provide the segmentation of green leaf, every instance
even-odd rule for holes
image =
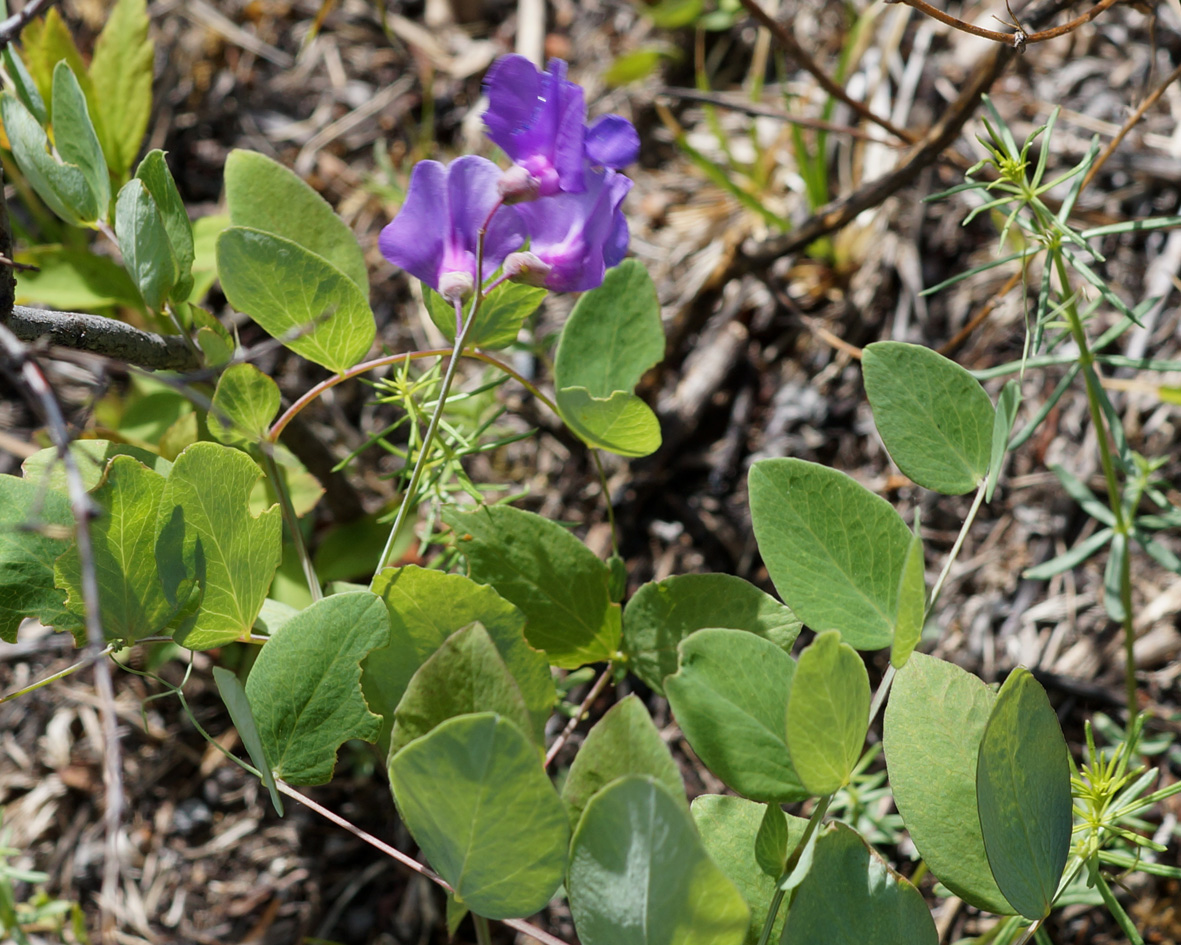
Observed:
[[[707,628],[728,628],[744,630],[765,638],[789,653],[800,631],[801,623],[788,608],[747,581],[728,574],[694,574],[676,576],[641,586],[628,603],[623,614],[623,645],[628,658],[628,668],[656,692],[663,694],[663,679],[678,669],[677,645],[695,630]]]
[[[562,797],[568,808],[572,824],[577,825],[589,801],[608,784],[628,775],[648,775],[666,787],[673,797],[684,803],[684,785],[678,768],[644,705],[634,694],[630,694],[606,712],[590,731],[574,760],[563,786]]]
[[[892,341],[873,343],[864,349],[862,364],[867,395],[873,409],[875,423],[888,451],[903,473],[922,486],[947,494],[962,494],[975,488],[988,472],[995,412],[986,391],[966,370],[929,348]]]
[[[837,822],[820,834],[816,844],[812,869],[800,885],[785,923],[781,945],[867,945],[937,945],[939,937],[930,912],[920,892],[902,876],[897,873],[848,826]]]
[[[564,327],[555,358],[554,372],[558,409],[567,425],[588,445],[628,456],[648,455],[660,446],[659,422],[645,403],[631,393],[645,371],[663,358],[665,342],[658,298],[646,268],[637,260],[627,260],[608,272],[602,285],[580,297]]]
[[[30,248],[16,254],[18,262],[38,267],[38,271],[22,271],[17,274],[16,304],[40,305],[66,311],[101,309],[115,305],[138,309],[143,305],[141,295],[123,267],[110,258],[96,255],[87,250],[52,244]]]
[[[217,271],[227,299],[234,308],[251,316],[262,328],[294,352],[335,372],[343,372],[365,357],[376,335],[375,321],[365,295],[347,275],[320,256],[294,242],[257,229],[231,225],[217,239]]]
[[[788,819],[780,806],[775,804],[765,804],[755,841],[755,858],[760,870],[772,878],[778,878],[783,872],[788,855],[802,836],[806,821],[799,818],[793,818],[800,826],[794,843],[790,837]]]
[[[1068,750],[1056,715],[1043,689],[1028,671],[1019,667],[1011,673],[999,691],[980,744],[976,779],[981,831],[991,871],[1004,897],[1022,916],[1035,921],[1048,915],[1069,853],[1072,825],[1072,801]]]
[[[367,306],[369,281],[363,253],[354,235],[321,196],[289,168],[257,152],[235,149],[228,156],[225,167],[226,198],[232,225],[262,231],[295,243],[341,272],[356,286]]]
[[[658,68],[663,60],[680,58],[677,50],[662,45],[651,44],[641,46],[632,51],[615,57],[602,75],[603,82],[610,88],[614,88],[642,80],[653,74]]]
[[[282,801],[244,688],[235,673],[220,666],[214,666],[212,672],[215,683],[241,740],[270,795],[276,813],[281,817],[284,812]]]
[[[613,783],[590,799],[571,844],[568,889],[570,908],[581,944],[590,945],[741,945],[746,935],[751,915],[738,889],[711,860],[682,803],[652,777],[628,776]]]
[[[316,506],[325,493],[320,483],[291,451],[278,442],[270,446],[278,473],[278,477],[283,483],[297,518],[302,518]],[[257,515],[280,501],[274,482],[269,476],[258,481],[252,491],[249,503],[251,514]],[[327,580],[321,576],[322,582]]]
[[[135,176],[146,186],[160,214],[177,266],[178,274],[176,287],[172,294],[173,301],[183,301],[188,299],[194,285],[192,272],[195,255],[193,226],[189,219],[187,211],[165,159],[164,152],[157,149],[148,153],[138,166]]]
[[[101,111],[100,132],[103,152],[116,178],[124,179],[139,151],[151,114],[154,46],[149,36],[149,20],[145,0],[119,0],[108,13],[105,25],[96,42],[90,73],[98,106]]]
[[[293,617],[263,646],[244,686],[263,747],[275,775],[293,784],[322,784],[331,780],[339,746],[348,739],[375,740],[381,720],[368,709],[360,689],[361,662],[370,651],[385,644],[389,630],[385,608],[379,598],[367,591],[324,597]]]
[[[655,26],[662,29],[679,29],[695,23],[705,10],[702,0],[661,0],[657,3],[644,7],[642,13],[652,20]]]
[[[794,613],[814,630],[840,629],[843,639],[856,649],[871,650],[891,645],[898,608],[899,581],[910,549],[911,532],[891,505],[839,471],[802,460],[788,458],[761,460],[752,466],[749,476],[751,518],[758,546],[777,591]]]
[[[915,653],[895,677],[884,716],[884,745],[895,802],[916,847],[933,874],[958,897],[981,910],[1007,915],[1013,911],[993,878],[985,850],[977,808],[976,778],[978,749],[997,696],[981,680],[952,663]]]
[[[20,625],[25,618],[37,617],[51,627],[68,617],[64,609],[64,594],[55,587],[54,562],[73,542],[74,520],[69,502],[64,494],[43,488],[39,482],[0,474],[0,639],[15,644]]]
[[[907,662],[921,638],[924,622],[926,606],[925,563],[922,541],[917,531],[912,537],[900,579],[895,634],[891,647],[891,663],[897,670]]]
[[[467,337],[467,345],[493,350],[507,347],[515,343],[524,320],[534,313],[547,295],[547,289],[505,281],[491,291],[481,303],[475,322]],[[438,293],[424,284],[423,295],[425,304],[432,321],[448,341],[454,342],[456,333],[456,319],[454,307]]]
[[[450,636],[416,671],[396,709],[389,751],[395,753],[412,741],[427,734],[443,721],[461,715],[483,712],[496,712],[527,734],[533,730],[532,722],[521,691],[491,638],[478,622]]]
[[[785,710],[797,670],[795,661],[778,645],[746,631],[716,628],[699,630],[680,643],[680,669],[664,681],[665,693],[687,740],[704,763],[725,783],[739,793],[756,800],[776,802],[799,801],[809,796],[792,764],[788,749]]]
[[[449,719],[390,758],[389,773],[393,794],[406,825],[436,871],[453,887],[457,901],[477,914],[496,919],[528,916],[543,909],[562,883],[570,832],[565,809],[544,771],[536,746],[512,723],[490,712]]]
[[[368,577],[373,574],[374,563],[382,552],[390,532],[390,523],[379,521],[379,514],[369,514],[357,519],[339,524],[324,532],[318,541],[313,559],[316,572],[322,581],[355,580]]]
[[[1015,379],[1011,379],[1005,383],[997,403],[992,436],[988,475],[984,501],[991,502],[1009,444],[1009,439],[1022,398],[1020,383]]]
[[[108,168],[87,104],[87,99],[72,68],[64,61],[58,63],[54,69],[52,95],[54,144],[65,164],[78,167],[89,185],[97,210],[97,219],[101,221],[107,218],[111,194]]]
[[[53,213],[72,226],[87,226],[99,218],[99,208],[94,194],[84,172],[77,166],[60,162],[50,153],[48,139],[43,128],[15,96],[5,91],[0,97],[0,119],[12,147],[13,156],[28,182]]]
[[[639,260],[629,259],[607,272],[602,285],[580,297],[565,324],[555,357],[554,372],[558,387],[583,387],[594,396],[606,397],[615,391],[631,391],[645,372],[664,357],[665,340],[655,287],[646,268]]]
[[[101,621],[106,639],[130,642],[162,632],[185,611],[196,588],[197,568],[193,546],[186,555],[166,530],[162,533],[158,527],[161,500],[167,479],[130,456],[115,456],[91,496],[102,514],[90,523],[92,553],[97,579]],[[75,544],[58,559],[55,569],[56,585],[67,592],[66,608],[84,621],[86,610],[83,588],[82,562]]]
[[[116,205],[115,229],[125,268],[135,282],[147,306],[155,312],[162,312],[165,300],[172,292],[179,279],[178,265],[163,218],[147,186],[140,179],[132,179],[120,191]]]
[[[229,216],[216,214],[200,218],[193,222],[194,257],[193,270],[194,285],[187,299],[193,303],[199,303],[208,293],[217,278],[217,266],[216,243],[219,236],[230,225]]]
[[[764,805],[738,797],[705,794],[697,796],[692,802],[691,811],[705,848],[712,860],[738,889],[751,912],[751,922],[746,937],[746,945],[756,945],[766,920],[768,909],[785,862],[786,850],[795,846],[803,836],[807,820],[787,815],[776,805]],[[759,856],[759,837],[774,833],[780,857],[777,871],[768,872]],[[771,941],[778,942],[787,909],[780,909],[772,928]]]
[[[89,491],[99,484],[107,468],[109,460],[118,455],[130,456],[162,476],[167,477],[172,467],[172,463],[149,451],[129,444],[97,439],[79,439],[71,442],[69,450],[77,466],[84,488]],[[59,451],[55,447],[40,450],[25,459],[21,467],[23,477],[44,487],[68,495],[68,485],[65,467],[59,458]]]
[[[547,658],[529,646],[524,637],[525,615],[490,587],[480,585],[463,576],[409,566],[398,569],[386,569],[376,575],[370,589],[381,597],[387,606],[391,629],[390,644],[371,653],[364,664],[363,689],[370,706],[384,718],[380,744],[388,740],[396,709],[414,673],[453,633],[478,621],[483,626],[520,688],[533,720],[532,736],[540,741],[556,696]]]
[[[792,762],[803,785],[814,795],[829,795],[846,784],[859,758],[868,728],[871,694],[868,675],[863,662],[854,649],[841,641],[839,632],[827,631],[820,634],[800,655],[795,681],[787,701],[786,732]]]
[[[1023,579],[1034,580],[1044,580],[1077,566],[1101,549],[1112,539],[1115,533],[1112,528],[1102,528],[1064,553],[1022,572]]]
[[[560,388],[556,394],[556,405],[564,422],[587,446],[606,450],[621,456],[640,457],[649,455],[658,449],[662,441],[658,419],[645,402],[633,394],[623,391],[616,391],[606,397],[595,397],[582,387]]]
[[[94,93],[86,65],[75,43],[70,30],[56,8],[51,8],[43,20],[34,20],[26,25],[21,34],[23,50],[29,70],[35,81],[43,102],[49,102],[52,109],[52,88],[54,68],[60,61],[65,60],[79,81],[94,115]]]
[[[161,521],[172,518],[174,508],[180,506],[186,546],[200,542],[206,566],[204,596],[194,627],[176,641],[195,651],[221,645],[249,634],[262,605],[281,556],[281,521],[277,505],[256,518],[249,515],[248,500],[252,487],[260,475],[259,467],[245,453],[213,443],[198,442],[184,450],[173,464],[160,505]]]
[[[6,73],[12,79],[16,95],[42,126],[48,123],[48,111],[40,92],[21,55],[15,52],[13,45],[9,44],[3,49],[3,60]]]
[[[616,658],[621,635],[620,607],[609,599],[610,569],[576,537],[556,522],[507,506],[490,506],[468,513],[446,510],[443,517],[459,537],[458,547],[468,561],[473,580],[491,585],[500,595],[517,606],[526,616],[525,637],[533,647],[545,651],[551,663],[565,669]]]
[[[280,406],[281,398],[277,383],[248,362],[229,366],[219,378],[208,415],[209,432],[218,440],[228,445],[247,447],[256,445],[265,438]]]

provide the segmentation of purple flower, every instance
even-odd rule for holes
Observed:
[[[620,207],[632,184],[628,178],[609,169],[586,172],[586,190],[580,193],[564,193],[517,207],[531,237],[528,251],[511,254],[505,261],[505,271],[513,280],[542,286],[561,292],[590,290],[602,283],[606,269],[618,264],[626,254],[628,239],[627,223]]]
[[[587,130],[585,101],[582,87],[566,80],[566,62],[551,59],[547,72],[542,73],[524,56],[512,55],[499,58],[487,73],[484,86],[490,102],[484,118],[488,136],[514,161],[514,168],[505,173],[500,191],[510,203],[562,193],[582,193],[585,189],[586,161],[616,170],[637,159],[640,141],[630,122],[618,115],[603,116]]]
[[[434,161],[420,161],[413,169],[406,199],[397,217],[380,232],[379,247],[384,257],[453,301],[464,298],[497,269],[508,254],[522,246],[526,234],[517,208],[501,206],[492,217],[485,239],[482,273],[476,278],[476,255],[478,232],[500,199],[497,187],[502,172],[494,163],[478,156],[464,156],[446,166]]]

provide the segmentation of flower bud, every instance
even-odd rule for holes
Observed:
[[[451,271],[441,274],[439,281],[439,291],[443,298],[452,303],[465,300],[470,297],[474,290],[474,279],[470,273],[462,271]]]
[[[538,179],[531,173],[529,169],[519,164],[515,164],[503,172],[498,183],[498,192],[506,204],[512,204],[535,200],[540,196],[540,188]]]
[[[510,281],[544,288],[546,278],[553,267],[542,260],[532,252],[521,251],[508,254],[503,265],[505,275]]]

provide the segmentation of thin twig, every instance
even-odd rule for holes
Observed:
[[[0,23],[0,50],[4,49],[10,43],[17,38],[22,30],[32,19],[46,11],[54,4],[57,0],[32,0],[17,13],[10,16]]]
[[[546,753],[545,766],[549,766],[565,744],[594,701],[598,696],[609,679],[613,668],[609,665],[596,680],[572,717]]]
[[[366,843],[417,873],[437,884],[447,891],[454,893],[453,888],[441,877],[428,867],[382,840],[358,827],[339,815],[296,790],[280,779],[276,779],[277,788],[283,794],[303,804],[326,819],[348,831]],[[517,931],[530,936],[545,945],[569,945],[562,940],[529,923],[519,919],[505,919],[504,924]]]
[[[753,116],[770,118],[807,128],[839,134],[892,147],[903,147],[896,142],[883,140],[880,136],[859,128],[791,114],[779,109],[723,95],[676,87],[665,87],[657,91],[657,95],[729,109]]]
[[[938,349],[939,353],[945,356],[949,356],[961,346],[970,336],[989,316],[998,304],[1018,283],[1024,274],[1024,268],[1017,270],[1009,279],[1002,288],[992,295],[989,299],[953,337]]]
[[[768,30],[786,54],[814,77],[824,90],[831,96],[841,101],[867,120],[872,122],[906,143],[915,143],[918,139],[917,134],[898,127],[887,119],[877,115],[864,103],[852,98],[842,87],[828,76],[797,41],[788,28],[769,15],[755,0],[741,0],[743,5],[754,19]]]
[[[105,644],[99,609],[99,592],[89,525],[93,508],[76,461],[70,450],[71,438],[61,410],[48,379],[25,345],[4,324],[0,323],[0,347],[5,357],[4,368],[21,382],[33,406],[40,413],[65,469],[68,493],[75,524],[76,541],[81,567],[81,579],[88,644],[88,655],[94,658],[95,686],[99,697],[104,746],[104,779],[106,788],[105,821],[105,845],[100,903],[102,915],[101,934],[105,942],[114,942],[116,906],[119,888],[118,838],[124,803],[121,760],[113,684],[109,663],[98,657]]]
[[[1086,189],[1106,162],[1118,148],[1126,136],[1152,106],[1156,103],[1171,84],[1181,77],[1181,65],[1179,65],[1141,103],[1127,120],[1115,136],[1098,156],[1086,174],[1080,188],[1080,192]]]
[[[887,0],[887,2],[902,2],[922,13],[957,30],[1020,50],[1029,45],[1045,42],[1066,34],[1093,20],[1120,0],[1101,0],[1084,14],[1065,24],[1033,33],[1027,33],[1018,26],[1014,32],[1009,33],[992,30],[969,23],[933,6],[925,0]]]

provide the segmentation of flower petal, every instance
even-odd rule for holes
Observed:
[[[611,114],[599,117],[588,129],[585,141],[586,154],[591,163],[618,170],[636,161],[639,156],[640,142],[638,134],[631,122],[619,115]]]
[[[542,77],[531,61],[521,55],[507,55],[496,60],[486,75],[484,89],[489,99],[489,106],[483,117],[489,138],[513,160],[518,160],[516,134],[534,123],[541,106]]]
[[[394,220],[382,229],[379,238],[379,248],[388,261],[436,289],[444,245],[444,228],[442,224],[447,204],[447,169],[438,161],[420,161],[413,169],[405,202]]]

